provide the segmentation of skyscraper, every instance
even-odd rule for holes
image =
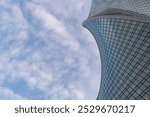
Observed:
[[[93,35],[97,43],[100,53],[102,67],[101,68],[102,70],[100,87],[98,97],[97,99],[138,99],[138,100],[143,99],[150,99],[150,0],[93,0],[90,13],[89,18],[82,23]]]

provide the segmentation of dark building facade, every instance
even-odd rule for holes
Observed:
[[[133,100],[150,99],[150,1],[148,0],[93,0],[91,10],[88,19],[83,22],[83,24],[93,35],[97,43],[100,53],[102,70],[100,87],[98,97],[97,99],[106,99],[104,100],[111,99],[129,99]]]

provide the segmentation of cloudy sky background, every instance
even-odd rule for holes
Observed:
[[[95,41],[90,32],[83,27],[82,23],[88,16],[91,4],[91,0],[0,0],[0,99],[96,99],[98,91],[100,80],[100,59],[98,49]]]

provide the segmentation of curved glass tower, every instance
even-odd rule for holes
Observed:
[[[98,98],[96,99],[132,99],[130,100],[136,99],[140,100],[141,99],[150,99],[150,0],[93,0],[91,10],[88,19],[83,22],[83,24],[94,36],[98,46],[100,52],[102,68],[101,80]]]

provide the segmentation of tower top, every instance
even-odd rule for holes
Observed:
[[[150,0],[93,0],[92,3],[90,12],[89,17],[92,17],[98,15],[102,12],[108,9],[118,9],[118,13],[119,11],[119,9],[133,12],[138,14],[147,15],[145,16],[150,16]]]

